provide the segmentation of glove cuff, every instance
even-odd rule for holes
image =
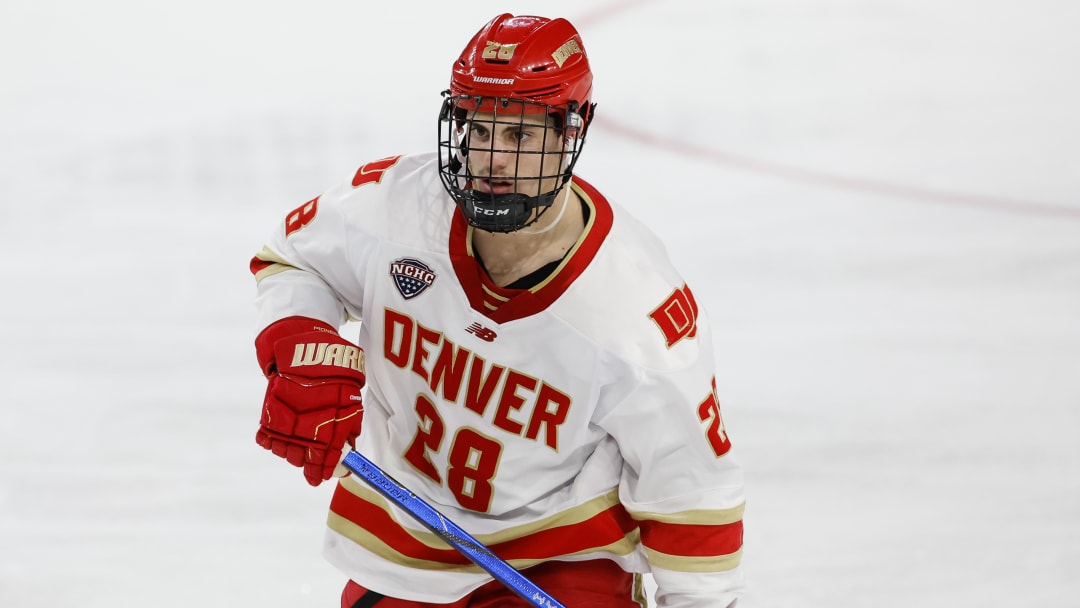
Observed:
[[[314,331],[319,331],[338,336],[338,332],[330,325],[320,320],[301,316],[293,316],[276,321],[262,330],[255,340],[256,353],[261,370],[265,376],[269,376],[276,369],[276,361],[274,351],[274,345],[278,340],[287,336]]]

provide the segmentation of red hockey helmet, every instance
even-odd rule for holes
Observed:
[[[471,224],[491,232],[507,232],[517,230],[535,221],[555,200],[556,195],[569,179],[583,144],[595,105],[591,102],[592,74],[584,46],[576,29],[567,20],[503,14],[494,18],[473,36],[453,66],[450,89],[445,92],[440,119],[440,173],[446,188]],[[490,125],[524,124],[527,116],[546,115],[552,117],[562,145],[558,151],[528,152],[519,147],[509,153],[546,155],[560,159],[556,169],[545,169],[549,174],[503,176],[503,181],[517,184],[512,193],[484,193],[472,187],[473,173],[478,168],[469,166],[469,151],[483,150],[476,143],[470,148],[468,125],[478,114],[489,116]],[[490,147],[486,151],[494,153],[508,151]]]
[[[535,102],[526,111],[542,111],[542,106],[571,108],[587,120],[593,78],[584,46],[576,29],[565,19],[549,19],[541,17],[504,14],[493,19],[472,38],[454,65],[449,95],[491,99],[505,98]]]

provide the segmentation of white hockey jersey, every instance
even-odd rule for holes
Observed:
[[[253,261],[261,328],[290,315],[312,317],[340,328],[348,319],[361,320],[358,342],[366,351],[365,417],[357,450],[519,569],[548,560],[612,559],[631,572],[653,572],[661,606],[727,606],[741,590],[743,477],[732,454],[716,396],[711,340],[707,319],[654,234],[578,177],[571,185],[589,208],[586,230],[555,272],[530,290],[508,290],[494,285],[472,253],[470,228],[441,185],[434,154],[386,158],[362,166],[352,178],[292,211]],[[454,601],[491,577],[354,477],[340,479],[330,506],[325,553],[330,562],[362,586],[392,597],[438,603]]]

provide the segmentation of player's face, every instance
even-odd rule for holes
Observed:
[[[556,128],[554,119],[542,114],[501,114],[476,113],[470,117],[468,124],[468,160],[474,190],[495,194],[519,193],[529,196],[537,196],[554,190],[557,186],[563,163],[563,145],[561,131]]]

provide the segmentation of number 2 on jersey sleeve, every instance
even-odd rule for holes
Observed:
[[[714,376],[712,382],[712,390],[708,397],[697,407],[698,418],[709,425],[706,432],[706,436],[713,450],[717,457],[723,456],[730,450],[731,445],[721,416],[716,388],[716,381]]]

